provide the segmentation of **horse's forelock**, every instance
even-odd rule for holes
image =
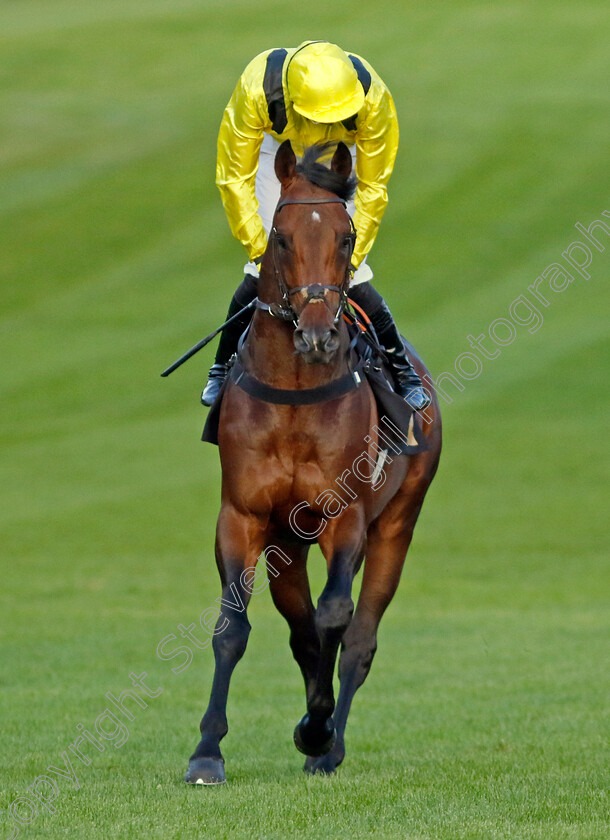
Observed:
[[[321,144],[316,144],[307,148],[302,158],[297,165],[296,171],[311,183],[334,194],[345,201],[352,200],[356,188],[357,178],[353,175],[347,178],[320,162],[321,158],[327,154],[330,149],[337,145],[332,142]]]

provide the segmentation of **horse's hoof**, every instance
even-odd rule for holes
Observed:
[[[218,759],[203,757],[189,760],[189,766],[184,778],[185,782],[196,785],[214,785],[226,782],[226,778],[223,759]]]
[[[294,742],[296,747],[299,751],[307,756],[317,757],[325,755],[331,750],[334,745],[336,738],[336,734],[332,717],[328,718],[321,727],[320,724],[314,725],[311,720],[309,714],[306,714],[296,726],[294,732]]]
[[[303,771],[312,775],[333,775],[343,760],[343,756],[337,756],[334,749],[326,755],[319,757],[308,756],[305,761]]]

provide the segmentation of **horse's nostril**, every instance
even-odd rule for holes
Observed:
[[[340,343],[338,330],[332,328],[325,331],[317,343],[322,351],[327,353],[331,353],[338,349]]]
[[[306,352],[311,349],[312,345],[308,336],[304,332],[302,328],[297,328],[294,333],[293,338],[293,342],[295,347],[297,351],[302,353]]]
[[[340,342],[338,329],[332,328],[325,334],[324,347],[327,352],[332,352],[338,349]]]

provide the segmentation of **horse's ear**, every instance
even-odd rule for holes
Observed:
[[[348,179],[352,170],[352,156],[346,144],[342,142],[339,142],[331,162],[331,170],[335,171],[345,179]]]
[[[292,149],[290,141],[286,140],[280,146],[275,158],[275,172],[278,179],[283,185],[294,177],[296,173],[296,157]]]

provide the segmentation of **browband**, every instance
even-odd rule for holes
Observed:
[[[285,205],[302,204],[319,204],[338,203],[342,204],[345,209],[347,209],[347,204],[343,199],[336,197],[338,198],[320,198],[286,199],[279,202],[276,209],[276,213],[280,211]]]

